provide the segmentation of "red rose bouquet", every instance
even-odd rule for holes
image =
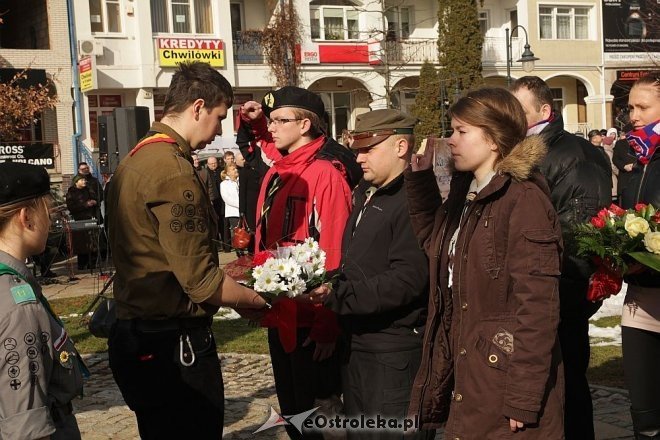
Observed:
[[[587,296],[590,301],[597,301],[618,293],[621,289],[624,275],[641,270],[654,270],[660,272],[660,213],[652,205],[637,204],[634,209],[625,210],[613,203],[609,208],[604,208],[586,224],[579,225],[576,229],[577,255],[593,260],[597,267],[596,272],[591,276]]]

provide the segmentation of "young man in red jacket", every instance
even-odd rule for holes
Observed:
[[[258,199],[255,241],[257,251],[304,241],[308,237],[314,237],[326,254],[326,270],[336,269],[340,263],[342,234],[351,209],[351,190],[340,162],[320,158],[319,154],[326,143],[335,141],[326,138],[323,120],[325,109],[319,96],[302,88],[287,86],[266,95],[262,103],[248,102],[241,108],[241,125],[252,133],[266,155],[275,162],[264,176]],[[301,303],[288,298],[277,301],[260,323],[269,328],[269,343],[276,386],[281,413],[285,415],[293,415],[315,408],[315,399],[326,399],[339,392],[339,367],[334,349],[339,329],[334,313],[319,305]],[[291,438],[302,438],[301,434],[291,426],[286,427]],[[304,438],[313,438],[321,435],[305,433]]]

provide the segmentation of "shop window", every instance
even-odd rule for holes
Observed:
[[[112,115],[115,108],[122,107],[122,95],[88,95],[88,106],[89,108],[88,113],[90,125],[89,126],[89,136],[92,140],[92,144],[95,148],[98,144],[98,116],[105,115]]]
[[[563,90],[562,88],[550,88],[553,96],[553,109],[557,114],[562,115],[564,107],[564,103]]]

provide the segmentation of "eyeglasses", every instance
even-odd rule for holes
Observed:
[[[295,121],[300,121],[304,119],[283,118],[279,118],[281,119],[270,119],[267,124],[268,127],[273,124],[277,126],[280,126],[286,123],[292,122]]]

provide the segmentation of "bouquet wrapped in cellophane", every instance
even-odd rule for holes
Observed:
[[[639,203],[632,209],[626,210],[614,204],[602,210],[587,223],[578,225],[576,229],[577,252],[579,256],[592,260],[597,266],[596,272],[591,276],[587,296],[590,301],[601,300],[618,293],[621,289],[624,275],[647,270],[660,272],[660,213],[652,205]]]
[[[269,250],[256,253],[253,260],[253,266],[247,273],[248,277],[244,283],[269,300],[282,296],[293,298],[302,294],[307,291],[316,287],[327,281],[327,274],[325,266],[326,255],[313,238],[307,238],[304,242],[292,246],[280,247],[276,250]]]

